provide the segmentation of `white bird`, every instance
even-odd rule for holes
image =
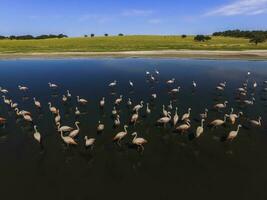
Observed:
[[[130,122],[135,124],[133,125],[135,125],[139,117],[139,114],[137,110],[136,113],[133,114],[130,121],[132,121]]]
[[[88,102],[86,99],[82,98],[81,99],[78,95],[77,98],[77,102],[83,104],[87,104]]]
[[[64,142],[68,145],[77,145],[77,143],[74,139],[69,136],[63,136],[63,132],[64,131],[60,130],[61,134],[61,137]]]
[[[183,121],[187,119],[189,119],[191,111],[191,108],[188,108],[188,112],[183,115],[181,119]]]
[[[105,97],[101,97],[103,98],[101,99],[99,104],[101,108],[103,108],[105,104]]]
[[[7,94],[8,92],[8,90],[6,89],[2,89],[4,88],[0,87],[0,92],[4,94]]]
[[[248,70],[247,75],[250,76],[251,74],[250,70],[249,72]]]
[[[66,96],[64,95],[62,95],[62,101],[65,102],[68,100]]]
[[[236,131],[232,131],[228,134],[227,139],[228,140],[232,141],[237,135],[239,131],[239,129],[243,126],[239,124],[237,127],[237,130]]]
[[[59,109],[58,111],[57,109],[57,116],[55,118],[55,123],[56,125],[59,121],[60,123],[61,118]]]
[[[126,125],[124,125],[124,131],[117,133],[113,139],[113,141],[117,141],[117,145],[118,143],[120,146],[120,142],[127,134],[127,130],[128,126]]]
[[[85,141],[85,146],[88,147],[90,146],[92,151],[94,144],[96,140],[95,138],[88,138],[88,136],[86,136],[84,137]]]
[[[175,82],[175,78],[173,78],[171,79],[165,82],[168,84],[173,84]]]
[[[162,105],[162,116],[167,117],[168,113],[169,112],[165,109],[165,105]]]
[[[146,106],[146,113],[148,116],[151,112],[151,109],[149,107],[149,103],[147,103]]]
[[[229,119],[233,125],[234,124],[235,124],[236,119],[240,117],[241,114],[242,116],[243,112],[239,112],[238,115],[233,113],[234,109],[232,108],[231,109],[231,113],[229,115],[225,115],[230,118]]]
[[[158,75],[161,73],[159,71],[155,69],[155,73]]]
[[[112,115],[116,116],[114,115],[117,115],[117,112],[116,107],[113,107],[112,114]]]
[[[33,135],[35,140],[40,143],[41,141],[41,134],[38,132],[37,127],[38,126],[34,125],[34,131],[35,131]]]
[[[142,148],[142,151],[144,151],[144,146],[143,145],[147,143],[147,140],[143,138],[139,137],[137,137],[137,132],[132,133],[132,137],[133,135],[134,137],[132,141],[133,144],[137,145],[137,146]]]
[[[178,86],[178,87],[171,90],[171,93],[178,93],[180,90],[180,86]]]
[[[157,120],[157,123],[165,125],[163,126],[166,127],[166,124],[170,122],[171,118],[170,114],[172,113],[168,112],[167,115],[167,117],[163,117]]]
[[[67,97],[70,98],[71,98],[72,95],[71,94],[69,90],[67,90]]]
[[[123,95],[120,95],[120,97],[116,99],[114,104],[117,105],[119,105],[121,103],[123,99],[122,100]]]
[[[196,88],[197,86],[196,82],[194,81],[192,81],[192,84],[193,88]]]
[[[223,91],[224,91],[225,88],[220,86],[218,86],[217,85],[216,90]]]
[[[20,112],[18,108],[15,108],[15,109],[17,116],[30,115],[31,117],[31,113],[29,111],[21,110]]]
[[[98,121],[97,130],[97,132],[102,132],[104,129],[104,124],[101,123],[101,121]]]
[[[117,81],[115,80],[109,84],[109,87],[115,87],[117,85]]]
[[[75,107],[75,115],[78,116],[81,114],[81,113],[78,108],[79,107]]]
[[[31,116],[26,114],[23,114],[23,116],[24,120],[28,122],[32,122],[33,120]]]
[[[128,98],[127,105],[130,107],[132,104],[132,102],[130,98]]]
[[[58,85],[57,85],[53,83],[49,82],[48,84],[50,88],[54,89],[58,88]]]
[[[28,91],[29,88],[28,87],[19,85],[18,87],[19,89],[20,90],[24,92]]]
[[[216,104],[213,106],[214,108],[219,110],[220,109],[226,108],[228,101],[223,102],[225,103],[220,103]]]
[[[146,71],[146,75],[150,75],[150,72],[148,71]]]
[[[73,128],[68,126],[61,126],[60,122],[57,123],[58,132],[69,132],[73,130]]]
[[[141,101],[140,104],[139,104],[135,106],[134,105],[133,111],[137,111],[136,112],[140,110],[142,107],[143,109],[143,101]]]
[[[226,121],[226,119],[227,115],[224,115],[224,120],[219,119],[213,120],[210,124],[210,126],[214,126],[215,127],[223,125]]]
[[[132,81],[130,80],[129,79],[129,83],[132,88],[134,86]]]
[[[4,103],[10,105],[11,103],[9,99],[8,99],[3,95],[2,97],[4,101]]]
[[[191,126],[189,122],[191,121],[187,119],[185,123],[180,125],[177,127],[176,126],[176,130],[181,132],[182,133],[186,132]]]
[[[52,107],[51,102],[48,102],[49,108],[49,109],[53,114],[57,114],[57,110],[56,107]]]
[[[120,116],[118,114],[114,120],[114,126],[116,127],[120,125]]]
[[[177,106],[175,109],[175,113],[173,119],[173,126],[175,127],[179,119],[179,116],[177,112],[178,110]]]
[[[41,107],[41,103],[39,101],[38,102],[34,96],[33,99],[35,105],[39,110]]]
[[[252,126],[260,127],[261,125],[261,117],[258,117],[258,120],[251,120],[249,121]]]
[[[195,137],[197,138],[202,134],[204,130],[203,126],[205,119],[202,118],[201,121],[201,126],[199,126],[197,127]]]
[[[255,81],[254,81],[253,86],[254,90],[257,86],[257,82]]]
[[[10,99],[10,107],[12,108],[16,108],[18,105],[18,103],[13,103],[12,99],[11,101]]]
[[[155,93],[151,95],[152,99],[156,99],[157,97],[157,93],[156,95]]]
[[[171,110],[173,109],[172,101],[171,100],[168,106],[168,109]]]
[[[255,101],[255,98],[253,96],[251,100],[244,100],[241,102],[247,105],[253,105]]]
[[[69,137],[75,138],[79,133],[80,131],[80,129],[78,125],[80,122],[76,121],[75,123],[76,129],[71,131],[69,134]]]
[[[226,86],[226,81],[224,82],[217,84],[221,87],[225,88]]]

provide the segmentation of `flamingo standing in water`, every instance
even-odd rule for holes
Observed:
[[[249,121],[252,126],[259,127],[261,126],[261,117],[258,117],[258,120],[251,120]]]
[[[180,125],[177,127],[176,126],[176,130],[182,133],[186,132],[191,126],[189,122],[191,121],[187,119],[185,123]]]
[[[232,141],[237,135],[239,131],[239,129],[243,126],[239,124],[236,131],[232,131],[228,134],[227,139],[228,140]]]
[[[104,124],[101,123],[101,121],[98,121],[97,132],[102,132],[104,129]]]
[[[75,138],[79,133],[80,131],[80,129],[78,125],[80,122],[76,121],[75,123],[76,129],[71,131],[69,134],[69,137]]]
[[[102,101],[101,99],[99,104],[101,108],[103,108],[105,104],[105,97],[102,97]]]
[[[68,126],[61,126],[61,123],[59,122],[55,125],[57,125],[58,132],[62,132],[60,131],[65,132],[69,132],[73,130],[73,128]]]
[[[130,121],[132,121],[130,122],[134,124],[134,127],[139,117],[139,114],[137,110],[132,116]]]
[[[51,89],[57,89],[58,87],[58,85],[50,82],[48,84]]]
[[[34,96],[33,99],[35,106],[39,109],[41,109],[41,103],[39,101],[38,102]]]
[[[87,104],[88,102],[86,99],[82,98],[81,99],[78,95],[77,98],[77,102],[83,104]]]
[[[173,119],[173,126],[175,127],[179,119],[179,116],[177,112],[178,110],[177,106],[175,109],[175,113]]]
[[[61,111],[57,110],[57,116],[55,118],[55,124],[59,123],[61,119],[60,112]]]
[[[38,126],[34,125],[34,131],[35,131],[33,135],[35,140],[40,143],[41,143],[41,134],[38,132],[37,127]]]
[[[141,147],[143,152],[144,150],[144,144],[148,143],[147,142],[147,140],[143,138],[139,137],[137,137],[137,132],[135,132],[131,134],[133,135],[131,136],[134,136],[133,141],[132,139],[132,143],[138,146],[138,148]]]
[[[61,129],[60,133],[61,131],[61,137],[64,142],[69,146],[70,145],[77,145],[77,143],[72,137],[68,136],[63,136],[63,132]]]
[[[221,125],[225,124],[227,115],[225,113],[224,118],[224,120],[218,119],[212,121],[209,125],[215,127],[221,126]]]
[[[128,126],[126,125],[124,125],[124,131],[117,133],[113,139],[113,141],[117,141],[117,144],[120,145],[120,141],[127,135],[127,130]]]
[[[191,111],[191,108],[188,108],[188,112],[183,115],[181,119],[183,121],[189,119]]]
[[[57,110],[56,107],[52,107],[52,106],[51,102],[48,102],[49,108],[49,109],[53,114],[57,114]]]
[[[18,87],[20,91],[24,92],[28,91],[29,88],[28,87],[19,85]]]
[[[197,138],[203,133],[204,129],[203,127],[205,119],[202,118],[201,121],[201,126],[199,126],[197,127],[195,137]]]
[[[163,126],[166,127],[166,124],[170,122],[171,118],[170,114],[172,113],[168,112],[167,115],[167,117],[163,117],[157,120],[157,123],[165,125]]]
[[[94,144],[96,140],[95,138],[88,138],[88,136],[86,136],[84,137],[85,141],[85,146],[88,147],[90,146],[92,151]]]

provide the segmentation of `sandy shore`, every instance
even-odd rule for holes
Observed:
[[[267,60],[267,50],[257,50],[235,51],[230,51],[196,50],[163,50],[161,51],[135,51],[113,52],[66,52],[44,53],[0,53],[0,59],[9,59],[32,58],[51,58],[82,57],[86,58],[87,57],[159,57],[166,58],[170,57],[185,58],[191,58],[214,59],[242,59],[263,60]]]

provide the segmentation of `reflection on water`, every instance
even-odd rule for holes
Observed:
[[[18,108],[32,112],[33,120],[42,136],[42,146],[33,139],[34,130],[31,123],[27,123],[21,118],[1,100],[0,105],[0,117],[7,118],[7,124],[0,128],[1,186],[2,195],[7,199],[46,199],[50,198],[67,199],[109,198],[146,199],[206,198],[211,199],[267,199],[265,190],[267,178],[265,171],[267,166],[266,147],[267,143],[266,130],[266,105],[267,93],[263,83],[267,78],[267,61],[237,61],[174,59],[108,59],[19,60],[0,60],[0,86],[9,90],[7,97],[19,104]],[[60,110],[62,125],[75,127],[74,122],[80,121],[80,132],[76,140],[79,146],[68,146],[63,143],[47,104],[49,102]],[[173,116],[177,106],[180,119],[191,107],[190,128],[185,134],[177,133],[172,125],[160,126],[155,122],[161,117],[163,103]],[[216,119],[223,119],[225,113],[229,114],[232,106],[235,113],[244,112],[233,126],[228,120],[226,125],[216,128],[207,128],[208,123]],[[129,123],[133,113],[127,104],[129,97],[134,107],[143,100],[144,106],[140,111],[135,125]],[[132,144],[132,132],[137,132],[139,137],[144,137],[148,142],[143,153]],[[208,117],[204,123],[204,133],[198,138],[194,137],[196,129],[200,124],[199,114],[205,112],[205,108],[209,108]],[[121,146],[111,141],[117,132],[123,131],[124,124],[129,124],[128,134],[121,142]],[[247,96],[237,98],[237,91],[247,78],[247,71],[251,71],[248,83]],[[120,125],[114,126],[114,117],[111,112],[115,102],[122,94],[122,103],[115,107],[119,115]],[[243,125],[233,142],[222,141],[230,131],[236,130],[238,123]],[[93,149],[84,147],[84,135],[96,139]],[[258,118],[262,116],[262,127],[251,127],[249,120]],[[228,101],[227,108],[217,111],[212,108],[214,104],[221,103]],[[228,82],[223,92],[215,90],[216,86],[224,81]],[[71,99],[63,103],[62,96],[69,89],[72,95]],[[77,105],[77,95],[89,101],[87,105]],[[96,129],[99,119],[105,126],[104,131],[97,133]],[[36,109],[33,102],[33,96],[42,103],[42,109]],[[252,100],[253,96],[256,102],[252,105],[245,105],[241,99]],[[18,90],[18,85],[26,85],[30,90],[23,92]],[[60,86],[56,89],[48,88],[48,82],[56,83]],[[105,96],[105,107],[101,109],[98,102]],[[181,86],[179,93],[173,94],[169,90]],[[113,88],[107,86],[116,79],[118,85]],[[175,78],[175,83],[168,86],[165,81]],[[149,102],[150,114],[146,112],[146,102]],[[146,73],[147,70],[153,75],[152,81]],[[80,115],[75,115],[76,107],[80,110]],[[254,80],[259,85],[253,90]],[[129,79],[134,83],[133,87],[129,85]],[[193,79],[197,85],[195,89],[192,84]],[[155,74],[155,69],[160,72]],[[182,125],[180,120],[177,125]],[[172,110],[170,105],[172,100]]]

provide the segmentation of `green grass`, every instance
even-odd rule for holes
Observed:
[[[126,36],[120,37],[116,36],[88,38],[71,38],[55,39],[33,40],[0,40],[0,53],[23,53],[46,52],[111,52],[126,51],[149,50],[179,50],[183,49],[198,50],[239,50],[262,49],[267,49],[267,42],[256,45],[249,43],[248,39],[241,38],[219,37],[212,37],[212,40],[205,42],[195,42],[192,35],[186,38],[182,38],[179,36],[139,36]]]

